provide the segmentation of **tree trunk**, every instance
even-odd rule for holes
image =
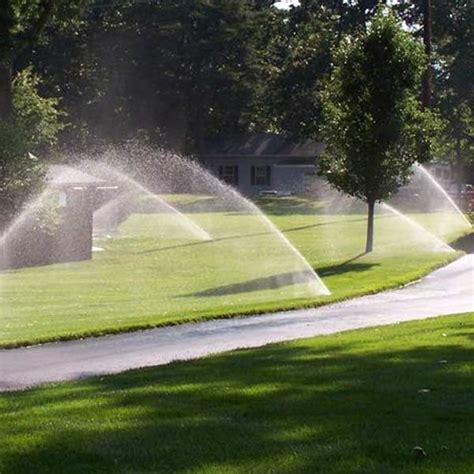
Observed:
[[[431,88],[432,80],[431,58],[432,46],[432,13],[431,0],[423,0],[423,40],[426,56],[427,54],[428,63],[427,68],[423,76],[422,82],[421,103],[424,108],[429,108],[431,104],[432,86]]]
[[[366,249],[366,253],[369,253],[373,251],[374,233],[374,216],[375,204],[375,200],[369,198],[368,203],[368,215],[367,232]]]
[[[7,63],[0,63],[0,120],[4,120],[9,118],[13,113],[12,86],[12,70],[11,66]]]
[[[463,171],[464,171],[460,137],[459,134],[456,138],[456,156],[455,173],[456,181],[457,195],[457,199],[460,200],[461,198],[463,179]]]

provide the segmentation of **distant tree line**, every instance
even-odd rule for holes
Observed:
[[[40,112],[38,118],[55,127],[57,146],[85,148],[100,141],[116,142],[142,134],[152,141],[183,153],[195,153],[213,136],[253,132],[273,132],[300,138],[322,139],[325,84],[335,68],[334,51],[347,35],[358,36],[369,28],[380,1],[301,0],[299,5],[288,10],[275,9],[273,0],[123,0],[119,1],[89,0],[1,0],[0,5],[0,142],[14,142],[11,130],[2,134],[2,123],[14,124],[21,111],[15,109],[13,85],[16,77],[26,70],[30,71],[30,89],[40,97],[57,98],[56,102]],[[425,43],[425,51],[429,53],[423,88],[420,79],[419,98],[439,113],[443,122],[442,137],[443,148],[436,155],[460,168],[473,157],[474,114],[472,72],[474,68],[474,3],[470,0],[438,0],[431,6],[429,0],[401,0],[391,7],[403,21],[409,34]],[[13,154],[5,155],[0,145],[0,182],[6,179]],[[31,139],[32,151],[56,144],[50,137],[46,140]],[[25,167],[24,150],[19,150],[16,157],[19,171]],[[429,18],[430,34],[425,34]]]

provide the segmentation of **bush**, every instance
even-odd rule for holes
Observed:
[[[45,155],[49,147],[55,144],[58,133],[65,125],[60,121],[64,115],[58,108],[58,99],[41,97],[38,92],[40,81],[39,77],[30,69],[26,69],[18,74],[13,82],[13,99],[15,111],[15,115],[12,120],[0,120],[0,229],[4,227],[21,208],[29,197],[40,189],[44,177],[46,161],[38,159],[29,152],[36,153],[40,156]]]
[[[59,110],[59,100],[56,98],[44,98],[39,95],[38,90],[41,83],[39,76],[34,73],[31,68],[27,68],[16,76],[13,82],[14,106],[16,113],[16,123],[18,128],[26,133],[27,137],[27,143],[30,149],[43,149],[47,146],[56,145],[58,133],[66,126],[61,122],[66,113]]]

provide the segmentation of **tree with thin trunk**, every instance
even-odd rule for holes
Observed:
[[[335,52],[333,70],[323,92],[323,134],[328,147],[320,160],[319,171],[336,189],[367,202],[368,216],[366,252],[372,252],[374,244],[374,224],[375,204],[389,197],[409,181],[414,162],[424,162],[433,152],[435,131],[438,125],[436,117],[430,110],[423,110],[419,100],[419,93],[422,77],[426,69],[426,58],[422,45],[403,29],[394,14],[387,7],[380,7],[365,32],[346,37]]]

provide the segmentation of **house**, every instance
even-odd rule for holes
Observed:
[[[306,180],[308,175],[314,175],[316,159],[324,149],[324,144],[310,140],[296,141],[274,134],[256,134],[248,136],[228,139],[219,139],[207,144],[198,157],[203,165],[222,181],[235,187],[243,194],[247,195],[270,194],[284,195],[299,194],[305,191]]]

